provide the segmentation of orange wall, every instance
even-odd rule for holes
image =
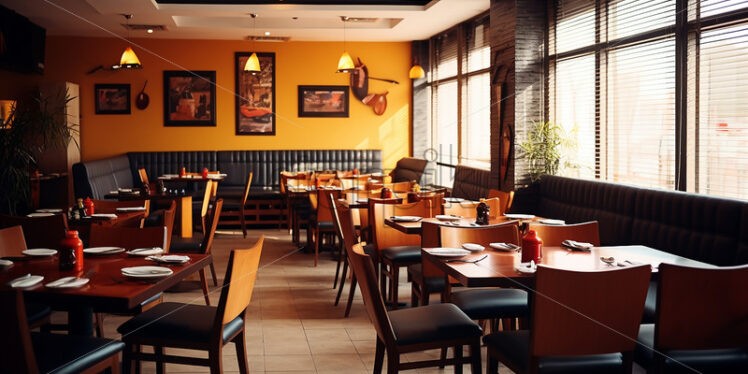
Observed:
[[[126,44],[118,39],[49,36],[47,41],[45,81],[68,81],[80,84],[81,114],[81,151],[83,160],[97,159],[132,151],[267,149],[382,149],[384,168],[392,168],[400,157],[408,156],[410,144],[410,107],[411,86],[407,75],[410,64],[410,44],[406,42],[357,43],[349,42],[346,48],[354,58],[359,57],[368,67],[371,76],[398,80],[399,85],[370,80],[369,92],[389,91],[387,111],[381,116],[351,96],[350,118],[299,118],[297,112],[297,85],[348,85],[349,74],[335,74],[335,68],[343,47],[341,42],[256,43],[256,51],[276,53],[276,136],[235,136],[234,65],[234,51],[250,51],[251,42],[237,41],[138,39],[133,41],[141,46],[134,48],[144,68],[140,70],[120,71],[100,71],[89,76],[85,73],[96,66],[116,63]],[[217,127],[163,127],[163,70],[215,70],[217,87]],[[93,90],[96,83],[131,83],[132,115],[94,115]],[[150,105],[142,111],[134,107],[134,99],[144,83],[148,79],[146,91],[150,97]]]

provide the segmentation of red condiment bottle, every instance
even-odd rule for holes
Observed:
[[[203,168],[202,173],[202,177],[204,178],[208,178],[208,170],[207,168]]]
[[[70,230],[66,232],[66,236],[62,240],[60,244],[59,259],[59,269],[62,271],[82,271],[84,259],[83,258],[83,244],[78,235],[78,231]]]
[[[184,177],[186,174],[186,169],[183,167],[182,167],[179,172],[179,176],[182,177]]]
[[[392,191],[388,188],[384,187],[386,188],[382,188],[381,193],[381,198],[386,199],[394,197]]]
[[[537,234],[534,230],[530,230],[522,237],[522,241],[521,262],[529,262],[532,260],[537,263],[541,260],[542,240]]]
[[[359,170],[358,172],[357,168],[354,168],[352,172],[353,175],[359,175]]]
[[[94,214],[95,208],[93,201],[88,196],[84,201],[84,205],[86,216],[91,216]]]

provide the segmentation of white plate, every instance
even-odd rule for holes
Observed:
[[[32,275],[28,277],[25,276],[17,278],[8,283],[12,288],[20,288],[31,287],[36,285],[42,281],[44,277],[40,275]]]
[[[107,255],[120,253],[125,251],[124,248],[118,247],[90,247],[92,248],[87,248],[83,249],[84,254],[97,255]]]
[[[137,278],[160,278],[168,276],[173,274],[173,270],[165,267],[157,266],[138,266],[134,267],[121,268],[121,274],[128,277]]]
[[[43,209],[37,209],[36,212],[41,213],[62,213],[62,209],[56,208],[45,208]]]
[[[36,213],[31,213],[26,215],[26,216],[31,218],[36,217],[46,217],[55,215],[53,213],[45,212],[34,212]]]
[[[528,263],[520,263],[520,265],[515,268],[518,272],[527,274],[531,274],[536,272],[537,268],[533,261]]]
[[[166,178],[177,178],[178,176],[178,174],[165,174],[161,177]]]
[[[360,203],[368,203],[368,198],[361,198],[359,199],[355,200]]]
[[[452,197],[447,197],[443,200],[447,202],[458,203],[466,200],[462,198]]]
[[[489,245],[491,248],[499,250],[508,252],[512,252],[517,251],[521,249],[521,247],[514,245],[516,247],[510,247],[512,244],[508,243],[498,242],[494,243],[490,243]]]
[[[119,193],[120,192],[129,193],[133,192],[133,189],[129,188],[118,188]]]
[[[564,220],[554,219],[542,219],[538,221],[540,224],[551,225],[564,225],[565,223],[565,221]]]
[[[38,248],[34,249],[29,249],[22,251],[23,254],[28,256],[43,257],[51,256],[57,254],[57,250],[44,248]]]
[[[417,222],[423,219],[421,218],[423,217],[413,216],[393,216],[389,218],[392,219],[390,220],[397,222]]]
[[[165,255],[161,256],[149,256],[145,259],[151,260],[155,262],[166,263],[172,263],[181,264],[186,263],[190,261],[190,257],[183,255]]]
[[[482,251],[486,248],[483,246],[478,244],[472,243],[466,243],[462,244],[462,248],[463,248],[470,251]]]
[[[435,218],[441,221],[458,221],[463,217],[448,215],[436,215]]]
[[[145,211],[145,207],[143,206],[139,206],[137,207],[120,207],[116,208],[116,211],[119,212],[138,212]]]
[[[459,248],[432,248],[428,249],[425,249],[425,251],[432,255],[439,257],[459,257],[469,255],[471,252],[467,250]]]
[[[9,260],[1,259],[0,260],[0,268],[2,268],[10,266],[14,263],[13,262]]]
[[[96,213],[91,215],[90,216],[90,217],[103,218],[112,219],[116,219],[118,218],[116,214],[108,213]]]
[[[531,219],[535,218],[535,215],[525,214],[505,214],[505,217],[512,219]]]
[[[158,255],[164,252],[163,248],[155,247],[153,248],[142,248],[134,249],[125,253],[129,254],[127,255],[138,256],[145,256],[143,257],[149,256]]]
[[[76,288],[81,287],[89,283],[90,279],[86,278],[68,277],[64,277],[44,285],[48,288]]]

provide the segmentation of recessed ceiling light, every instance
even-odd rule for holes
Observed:
[[[272,34],[268,31],[267,31],[263,34],[266,36],[268,36]]]
[[[153,29],[147,29],[147,33],[151,34],[155,31]]]

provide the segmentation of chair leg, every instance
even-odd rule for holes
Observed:
[[[94,313],[94,317],[96,325],[95,331],[96,335],[100,338],[104,338],[103,327],[103,313]]]
[[[345,283],[346,278],[347,274],[348,266],[347,258],[343,263],[343,268],[342,273],[340,278],[340,282],[335,302],[334,306],[335,305],[336,307],[339,303]]]
[[[387,287],[387,277],[385,274],[385,270],[386,264],[382,263],[381,265],[380,274],[380,288],[383,299],[385,303],[389,300],[388,296]]]
[[[398,297],[399,275],[400,269],[398,265],[392,263],[391,268],[391,290],[392,306],[392,310],[398,309]]]
[[[397,351],[389,349],[386,349],[387,357],[387,374],[395,374],[399,372],[399,355]]]
[[[217,275],[214,265],[214,263],[211,263],[210,265],[211,275],[212,273],[212,278],[214,285],[215,286],[217,287],[218,286]]]
[[[373,374],[381,374],[383,365],[385,349],[384,343],[377,337],[376,345],[375,358],[374,363]]]
[[[243,234],[243,236],[246,240],[247,234],[247,232],[245,218],[245,213],[243,207],[243,205],[239,211],[240,217],[240,222]]]
[[[204,296],[206,304],[206,305],[210,305],[208,286],[205,272],[205,268],[203,268],[199,270],[200,281]]]
[[[455,374],[462,374],[463,370],[463,364],[458,360],[461,360],[463,356],[463,347],[460,345],[453,347],[454,353],[454,358],[456,362],[455,364],[454,371]]]
[[[412,282],[411,287],[411,307],[417,307],[419,303],[418,302],[419,297],[418,296],[418,286],[416,282]]]
[[[109,372],[111,374],[120,374],[120,365],[119,358],[117,354],[114,355],[109,358],[110,363]]]
[[[156,370],[157,374],[164,374],[165,370],[165,364],[163,360],[163,347],[159,346],[154,346],[154,351]]]
[[[352,275],[351,284],[345,312],[344,317],[349,317],[352,305],[353,300],[355,295],[355,291],[357,283],[357,280],[355,275],[356,274]]]
[[[222,360],[221,351],[220,347],[217,349],[212,349],[209,351],[210,373],[213,374],[222,374]]]
[[[478,338],[474,343],[470,345],[471,365],[471,374],[481,374],[481,362],[482,364],[480,339]]]
[[[125,348],[122,355],[122,374],[133,374],[132,355],[134,346],[130,344],[126,343]]]
[[[315,229],[314,234],[315,232],[314,239],[314,266],[317,267],[318,263],[319,248],[321,239],[319,230],[318,225]]]
[[[419,306],[420,305],[424,306],[429,305],[430,299],[430,291],[426,286],[424,283],[421,288],[420,302]]]
[[[234,340],[239,367],[240,374],[248,374],[249,372],[247,359],[246,348],[245,336],[245,332],[243,329],[234,339]]]
[[[499,363],[495,356],[490,353],[490,351],[487,351],[487,374],[498,374],[498,369]]]
[[[337,262],[333,288],[334,289],[336,288],[338,283],[337,283],[339,278],[341,266],[341,262],[343,262],[342,247],[343,246],[339,246],[337,247],[339,250],[337,256]],[[341,282],[344,282],[344,279],[341,279]],[[337,301],[336,304],[334,305],[337,305]]]
[[[446,347],[442,347],[440,353],[440,364],[437,366],[441,369],[444,369],[446,365],[447,352],[448,348]]]

